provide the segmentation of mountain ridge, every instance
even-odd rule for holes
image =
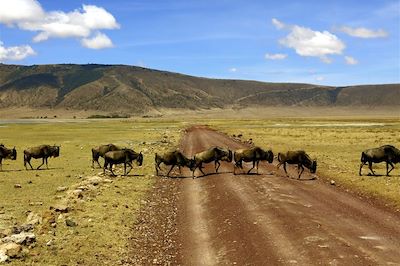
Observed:
[[[346,107],[351,106],[374,107],[388,106],[393,107],[400,106],[400,84],[363,85],[334,87],[302,83],[276,83],[247,80],[215,79],[199,77],[164,71],[125,65],[114,65],[92,64],[83,65],[67,64],[41,65],[25,66],[0,64],[0,108],[20,107],[39,108],[61,108],[77,110],[95,110],[107,112],[137,114],[142,114],[161,109],[202,109],[234,107],[241,108],[259,106],[299,106]]]

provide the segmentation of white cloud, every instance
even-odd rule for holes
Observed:
[[[113,44],[111,40],[105,34],[101,33],[97,33],[93,38],[85,38],[81,40],[82,45],[85,47],[92,49],[98,49],[109,48],[113,47]]]
[[[9,1],[5,0],[0,0],[0,23],[3,23],[7,25],[11,25],[18,22],[23,21],[32,21],[40,19],[45,14],[39,2],[35,0],[13,0]]]
[[[15,46],[9,47],[5,47],[3,46],[3,42],[0,41],[0,62],[11,61],[16,61],[21,60],[29,56],[34,55],[36,54],[34,50],[28,45]]]
[[[315,80],[320,81],[326,80],[325,79],[325,77],[323,76],[319,76],[315,77]]]
[[[231,68],[228,70],[231,72],[237,72],[237,68],[233,68],[235,67]]]
[[[388,35],[388,33],[382,29],[374,30],[369,29],[361,27],[357,28],[353,28],[346,26],[344,26],[339,28],[339,31],[343,32],[349,35],[354,37],[365,38],[380,38],[387,37]]]
[[[36,0],[16,0],[8,1],[0,0],[0,16],[0,22],[9,25],[15,25],[21,29],[29,31],[39,32],[33,39],[34,42],[41,42],[51,38],[79,38],[85,47],[96,49],[110,47],[111,40],[106,36],[97,32],[102,29],[117,29],[120,27],[113,15],[108,12],[104,8],[93,5],[83,5],[81,9],[77,9],[71,12],[55,11],[45,12]],[[20,11],[18,5],[22,5],[26,7]],[[93,40],[97,42],[103,45],[93,44]]]
[[[345,44],[335,35],[327,31],[315,31],[309,28],[304,27],[296,25],[287,25],[279,21],[280,29],[284,28],[289,30],[290,32],[284,39],[279,40],[280,44],[295,50],[298,55],[304,56],[319,57],[323,62],[328,63],[333,62],[327,55],[341,54],[345,48]],[[276,24],[274,21],[271,23]]]
[[[278,53],[276,54],[272,54],[266,53],[265,56],[266,59],[275,60],[282,60],[286,58],[287,56],[287,54],[282,54]]]
[[[358,61],[354,58],[350,56],[345,56],[344,59],[345,57],[346,64],[353,65],[359,64],[358,63]]]
[[[283,29],[285,26],[285,24],[278,20],[279,19],[274,18],[273,17],[272,22],[277,29]]]

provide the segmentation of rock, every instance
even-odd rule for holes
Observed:
[[[26,232],[31,230],[33,229],[33,225],[31,224],[24,224],[20,226],[14,226],[12,229],[12,233],[14,234],[18,234],[22,232]]]
[[[59,205],[52,206],[51,205],[50,210],[55,210],[53,211],[64,213],[68,213],[70,211],[70,207],[65,204],[57,204]]]
[[[330,183],[332,185],[336,185],[336,182],[333,180],[331,180]]]
[[[14,184],[14,188],[22,188],[21,184]]]
[[[32,206],[42,206],[43,204],[43,202],[38,202],[40,201],[36,202],[29,202],[29,205]]]
[[[42,218],[39,214],[32,212],[30,212],[26,220],[26,224],[36,225],[37,224],[41,224],[42,222]]]
[[[30,180],[26,183],[30,184],[34,183]]]
[[[34,233],[22,232],[21,233],[12,235],[4,238],[1,240],[5,243],[12,242],[23,245],[29,245],[35,242],[36,241],[36,237]]]
[[[0,248],[0,254],[3,250],[5,254],[5,255],[9,257],[10,258],[15,258],[22,257],[22,249],[21,245],[11,242],[10,243],[6,243],[1,245]]]
[[[63,186],[59,186],[61,187],[58,187],[56,191],[58,192],[62,192],[68,190],[68,187]]]
[[[53,240],[52,239],[50,240],[46,243],[46,246],[51,246],[53,244]]]
[[[0,251],[0,263],[4,263],[7,262],[9,257],[5,254],[5,251],[1,250]]]
[[[71,219],[66,219],[66,225],[70,227],[74,227],[77,226],[77,223]]]
[[[89,176],[91,177],[87,177],[86,180],[88,183],[94,185],[92,186],[96,186],[102,182],[104,180],[101,177],[97,176]]]

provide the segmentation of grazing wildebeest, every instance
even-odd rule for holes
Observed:
[[[0,169],[2,172],[2,161],[3,159],[7,159],[16,160],[17,154],[15,147],[13,149],[9,149],[7,148],[2,144],[0,144]]]
[[[386,145],[376,148],[368,149],[362,152],[361,157],[361,163],[359,171],[359,175],[361,176],[361,170],[364,165],[368,163],[369,164],[369,168],[373,175],[375,175],[375,173],[372,168],[372,163],[375,163],[386,162],[386,168],[387,172],[386,175],[388,176],[390,172],[394,169],[394,164],[399,163],[400,163],[400,150],[391,145]],[[389,164],[391,167],[390,171],[389,169]]]
[[[243,169],[242,162],[253,162],[253,164],[252,168],[248,170],[247,174],[249,174],[252,169],[256,166],[257,172],[258,175],[258,166],[260,161],[267,161],[270,163],[274,162],[273,161],[273,153],[270,149],[266,151],[259,147],[251,147],[253,148],[235,150],[234,155],[234,159],[235,163],[234,168],[234,174],[236,174],[235,171],[236,167],[241,168]]]
[[[233,158],[232,152],[231,150],[218,147],[215,147],[217,146],[209,148],[209,149],[199,153],[195,154],[194,159],[193,159],[195,163],[192,173],[194,178],[194,172],[196,168],[200,168],[199,169],[204,176],[205,174],[202,169],[203,167],[202,163],[207,163],[214,162],[216,171],[217,173],[220,166],[220,161],[222,160],[223,161],[232,162],[232,156]]]
[[[40,146],[28,148],[29,149],[24,150],[24,165],[27,171],[27,165],[28,163],[31,168],[33,171],[33,168],[30,162],[31,158],[37,159],[42,158],[42,164],[37,167],[37,169],[41,169],[40,168],[45,162],[48,170],[48,158],[51,157],[58,157],[60,152],[60,146],[40,145]]]
[[[113,173],[112,166],[115,164],[124,164],[124,175],[126,175],[131,171],[133,167],[132,165],[132,161],[136,161],[139,167],[140,166],[141,166],[143,162],[143,156],[141,152],[139,153],[136,152],[131,149],[126,148],[122,148],[124,149],[114,151],[110,151],[106,153],[105,152],[104,158],[105,160],[103,170],[104,174],[106,169],[109,164],[109,169],[114,176],[115,176],[114,171]],[[130,168],[128,172],[126,172],[126,166],[129,164]]]
[[[178,150],[174,151],[168,152],[161,155],[160,155],[156,153],[155,156],[155,166],[156,174],[159,175],[158,170],[161,170],[160,165],[162,162],[166,165],[171,165],[171,167],[167,174],[168,178],[170,173],[175,166],[179,167],[180,174],[181,172],[181,167],[187,167],[191,169],[189,170],[193,170],[194,164],[194,160],[188,158]]]
[[[92,149],[92,168],[94,168],[94,162],[98,162],[97,163],[101,169],[101,166],[98,160],[99,160],[99,157],[103,157],[103,159],[106,152],[119,150],[121,149],[117,146],[113,144],[108,144],[104,145],[101,145]]]
[[[297,151],[289,151],[284,154],[282,153],[278,153],[278,158],[279,164],[278,162],[277,168],[279,168],[283,163],[285,173],[286,173],[287,177],[288,175],[286,168],[286,163],[291,164],[297,164],[299,173],[298,178],[300,178],[304,170],[304,166],[309,169],[311,173],[315,173],[316,172],[317,164],[316,160],[311,160],[311,159],[303,150],[299,150]]]

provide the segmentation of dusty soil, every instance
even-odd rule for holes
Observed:
[[[150,217],[143,214],[149,221],[144,220],[146,229],[135,239],[132,256],[142,258],[131,262],[181,265],[287,265],[291,264],[308,265],[400,265],[400,214],[379,206],[311,176],[306,169],[300,181],[296,178],[294,168],[290,172],[292,178],[287,178],[281,170],[277,171],[274,164],[260,163],[259,174],[247,175],[243,174],[233,175],[233,164],[224,162],[221,166],[218,174],[214,173],[214,164],[209,164],[204,171],[209,174],[194,179],[190,178],[161,179],[156,186],[147,206],[154,206]],[[223,134],[203,127],[189,128],[181,142],[181,149],[186,155],[190,156],[211,146],[216,145],[233,149],[244,148],[244,144],[236,142]],[[190,171],[185,170],[183,176],[191,177]],[[145,207],[142,211],[146,213],[149,208]],[[155,233],[157,237],[147,237]],[[163,243],[169,243],[168,249]],[[201,174],[197,169],[196,176]]]

